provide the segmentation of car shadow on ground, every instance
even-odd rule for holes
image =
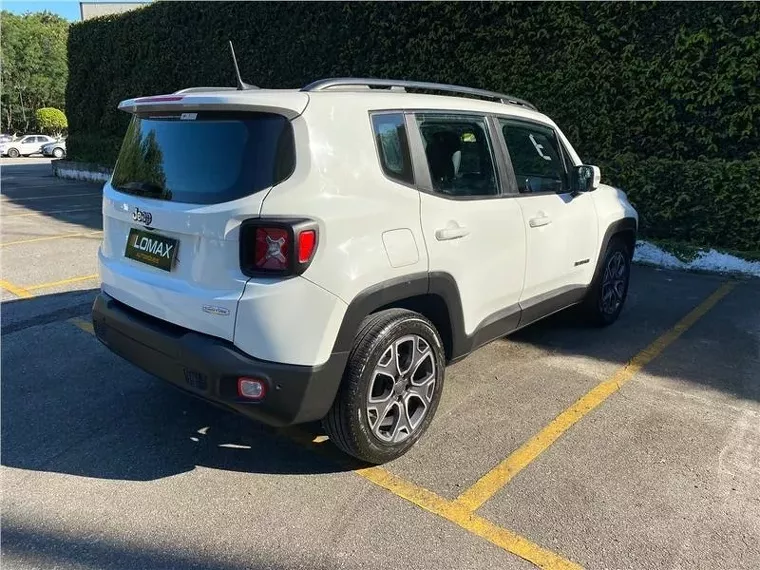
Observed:
[[[364,466],[339,454],[331,444],[311,446],[295,443],[276,430],[218,408],[175,389],[117,357],[82,330],[64,320],[73,316],[67,306],[77,307],[77,313],[87,318],[86,307],[96,292],[92,289],[3,303],[2,382],[2,465],[15,468],[56,472],[96,478],[149,481],[193,470],[196,466],[240,472],[275,474],[318,474],[340,472]],[[509,342],[529,344],[550,351],[622,364],[672,326],[720,285],[721,280],[679,275],[669,284],[662,274],[637,269],[630,304],[617,324],[602,330],[580,326],[571,311],[561,313],[511,336]],[[742,328],[760,313],[760,289],[754,284],[743,284],[722,302],[721,309],[679,348],[671,347],[663,370],[656,360],[650,368],[670,378],[719,390],[738,398],[760,400],[760,386],[754,374],[760,370],[756,352],[756,333]],[[701,289],[676,308],[675,297],[684,287]],[[313,437],[323,433],[319,425],[299,426],[299,431]],[[695,359],[690,345],[697,346],[701,354],[712,353],[708,361]]]
[[[2,520],[3,562],[10,567],[16,564],[22,567],[45,568],[106,568],[113,570],[158,569],[207,570],[287,570],[304,566],[291,564],[286,561],[263,558],[260,552],[250,551],[245,561],[238,562],[214,560],[211,554],[187,550],[176,544],[162,548],[160,544],[136,544],[132,541],[99,538],[95,540],[92,533],[58,532],[49,527],[44,528],[34,527],[6,515]],[[326,567],[314,560],[308,567],[316,570]]]
[[[340,456],[330,444],[325,453],[317,453],[264,425],[212,405],[176,389],[119,358],[69,320],[79,315],[86,320],[97,289],[3,302],[1,430],[3,443],[2,464],[7,467],[65,473],[94,478],[147,481],[191,471],[197,466],[241,472],[280,474],[318,474],[351,470],[363,465]],[[318,424],[298,426],[300,434],[306,439],[322,433]]]
[[[14,162],[9,164],[7,159],[1,159],[0,164],[2,192],[5,205],[19,208],[18,212],[4,211],[4,220],[8,222],[15,220],[14,216],[21,214],[25,215],[35,213],[48,217],[53,220],[79,226],[92,230],[102,230],[102,183],[61,179],[53,175],[51,165],[47,162],[41,163],[32,161],[28,164]]]

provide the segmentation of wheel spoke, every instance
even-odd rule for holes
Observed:
[[[432,373],[418,384],[410,384],[407,392],[411,397],[415,397],[422,401],[426,406],[431,403],[435,384],[435,374]]]
[[[392,435],[392,440],[395,442],[399,442],[404,440],[410,436],[413,430],[408,414],[407,405],[402,402],[397,403],[398,415],[396,423]]]
[[[384,434],[380,429],[387,426],[385,421],[393,407],[399,407],[398,404],[393,398],[389,397],[386,401],[376,404],[370,404],[368,407],[368,416],[370,423],[370,427],[373,433],[379,438],[385,440],[391,439],[388,435]]]
[[[376,373],[380,373],[390,377],[390,378],[395,379],[399,373],[396,352],[396,344],[392,344],[384,353],[377,365],[375,369]]]
[[[405,375],[410,371],[414,364],[414,359],[416,351],[416,347],[415,338],[410,336],[399,339],[395,344],[395,357],[397,370],[400,375]]]

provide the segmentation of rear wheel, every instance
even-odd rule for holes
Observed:
[[[605,253],[601,270],[592,284],[582,307],[584,315],[590,323],[599,326],[606,326],[616,321],[621,312],[627,296],[630,274],[631,254],[623,240],[613,238],[610,242]]]
[[[438,333],[430,321],[420,314],[400,309],[390,309],[372,315],[365,320],[353,346],[337,397],[323,424],[331,440],[343,451],[366,462],[378,464],[392,460],[406,453],[427,429],[438,406],[443,384],[445,361],[443,346]]]
[[[7,153],[10,158],[18,158],[20,155],[19,151],[15,148],[12,148],[8,150]]]

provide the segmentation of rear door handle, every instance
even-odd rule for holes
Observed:
[[[461,238],[470,234],[469,230],[465,227],[460,226],[458,227],[449,227],[437,230],[435,233],[435,236],[438,241],[452,240]]]
[[[529,220],[529,225],[534,228],[543,226],[547,225],[551,223],[551,218],[547,216],[538,216]]]

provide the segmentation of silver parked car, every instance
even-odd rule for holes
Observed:
[[[50,156],[60,159],[65,157],[66,153],[66,143],[65,139],[61,139],[51,143],[45,144],[42,148],[42,154],[47,157]]]
[[[16,140],[0,144],[0,154],[4,156],[6,155],[12,158],[16,158],[20,156],[29,156],[33,154],[41,154],[43,145],[55,142],[54,138],[43,135],[26,135]]]

